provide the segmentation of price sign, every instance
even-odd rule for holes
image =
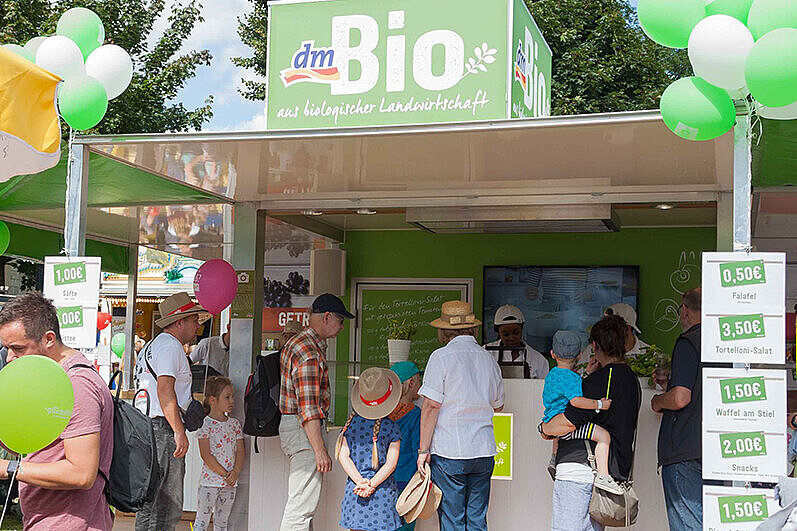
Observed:
[[[746,286],[766,283],[765,269],[763,260],[753,260],[749,261],[742,261],[723,263],[719,264],[720,279],[722,287]]]
[[[770,489],[716,486],[706,485],[703,489],[703,529],[707,531],[751,531],[755,529],[772,514],[776,513],[780,508],[774,497],[774,491]]]
[[[752,456],[763,456],[767,455],[764,432],[750,432],[748,433],[738,433],[720,434],[719,439],[721,450],[721,454],[723,458],[747,457]]]
[[[718,320],[721,341],[733,341],[743,339],[761,338],[765,337],[764,318],[762,314],[754,314],[750,315],[741,315],[735,316],[719,317]]]
[[[723,404],[744,402],[763,401],[767,400],[766,389],[766,383],[763,375],[758,377],[738,378],[733,378],[723,379],[719,381],[721,400]]]
[[[86,266],[85,262],[75,262],[71,263],[56,264],[53,266],[54,280],[54,286],[60,286],[68,284],[82,283],[87,281],[86,272]]]
[[[72,307],[65,307],[56,309],[61,329],[78,328],[82,327],[84,322],[83,315],[83,308],[79,306]]]

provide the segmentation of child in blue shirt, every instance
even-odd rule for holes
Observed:
[[[558,414],[564,412],[568,404],[580,409],[607,410],[611,405],[611,399],[594,400],[582,396],[582,377],[574,370],[580,354],[581,341],[577,334],[571,331],[559,330],[554,334],[551,354],[558,365],[552,368],[545,379],[543,394],[544,416],[540,425],[549,421]],[[610,435],[605,429],[591,422],[578,428],[573,432],[561,437],[563,439],[588,439],[597,443],[595,450],[595,459],[600,481],[610,481],[608,466],[610,441]],[[558,440],[554,439],[551,460],[548,467],[549,474],[555,479],[555,460],[558,447]]]
[[[413,403],[419,398],[418,391],[421,386],[421,372],[413,361],[402,361],[392,365],[390,369],[398,375],[402,385],[402,391],[399,403],[388,418],[396,423],[400,429],[402,442],[397,466],[394,475],[399,493],[403,491],[417,470],[417,461],[420,439],[420,423],[421,409]],[[407,524],[402,521],[403,525],[397,531],[412,531],[415,527],[415,522]]]

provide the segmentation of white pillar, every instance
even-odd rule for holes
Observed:
[[[70,256],[85,256],[86,211],[88,179],[89,175],[89,155],[88,150],[83,144],[74,144],[72,148],[71,157],[68,161],[69,169],[67,179],[67,185],[65,201],[65,223],[64,228],[65,248]]]

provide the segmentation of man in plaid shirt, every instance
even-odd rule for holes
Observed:
[[[326,420],[330,404],[329,381],[325,354],[327,345],[326,340],[335,337],[343,329],[345,320],[355,316],[347,311],[341,299],[331,294],[322,294],[314,300],[309,318],[309,327],[289,340],[282,349],[280,361],[280,400],[279,407],[282,414],[279,429],[281,447],[290,460],[288,498],[282,520],[281,531],[293,531],[308,530],[320,499],[322,474],[332,469],[332,461],[326,449],[322,431],[322,423]]]

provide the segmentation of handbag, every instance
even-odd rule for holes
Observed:
[[[191,432],[196,431],[202,427],[205,418],[207,415],[203,404],[192,397],[188,407],[184,410],[180,408],[181,415],[186,431]],[[151,351],[150,344],[147,344],[144,356],[144,360],[148,369],[157,382],[158,375],[152,368],[148,360],[149,355]],[[207,382],[207,366],[206,364],[205,386]]]
[[[635,524],[637,519],[639,499],[633,487],[633,460],[628,480],[623,482],[617,482],[623,492],[619,494],[608,491],[593,483],[592,495],[589,510],[590,516],[602,525],[610,527],[627,527]],[[588,440],[584,440],[587,451],[588,460],[594,474],[598,473],[593,452]],[[632,455],[635,456],[636,429],[632,444]],[[639,399],[638,408],[641,404],[641,387],[639,387]],[[611,370],[610,368],[609,381],[611,385]],[[608,398],[609,390],[607,386],[606,398]]]

